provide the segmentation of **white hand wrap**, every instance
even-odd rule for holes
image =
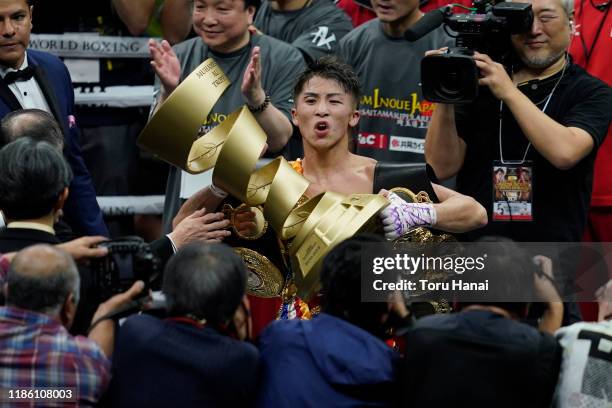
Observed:
[[[391,202],[379,215],[383,224],[386,239],[391,240],[395,239],[418,227],[428,227],[435,226],[437,221],[437,215],[433,204],[427,203],[409,203],[399,197],[396,193],[390,192],[387,198]]]

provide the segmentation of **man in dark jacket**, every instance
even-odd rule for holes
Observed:
[[[166,297],[168,317],[164,320],[148,315],[130,316],[120,328],[113,361],[114,373],[109,392],[109,406],[118,407],[144,406],[149,407],[244,407],[252,403],[257,381],[259,354],[254,346],[231,337],[241,337],[246,334],[240,332],[241,323],[236,316],[245,316],[249,313],[244,305],[246,282],[246,267],[230,247],[222,244],[208,244],[194,243],[183,248],[169,261],[164,274],[163,291]],[[233,324],[236,334],[226,329]]]
[[[488,253],[485,269],[464,274],[464,279],[473,282],[482,281],[489,275],[492,286],[482,298],[472,297],[458,304],[460,311],[456,313],[432,315],[418,320],[405,336],[406,352],[397,372],[400,406],[421,407],[460,407],[483,408],[546,407],[550,405],[559,374],[562,349],[551,335],[561,324],[564,309],[550,279],[535,276],[534,261],[542,267],[542,274],[552,278],[540,257],[533,259],[517,244],[503,238],[482,239],[480,246],[472,247],[470,251],[474,254]],[[540,330],[521,322],[527,314],[529,298],[548,299],[548,311],[541,317]],[[521,288],[519,298],[517,288]],[[491,253],[494,244],[496,250]]]
[[[308,407],[331,406],[375,406],[388,405],[392,396],[391,387],[394,377],[395,352],[379,338],[383,333],[382,325],[389,311],[386,303],[362,303],[360,298],[361,290],[361,252],[368,243],[382,242],[382,238],[374,236],[357,236],[341,243],[328,254],[324,261],[321,272],[322,298],[322,313],[312,320],[279,320],[270,325],[262,334],[260,340],[260,350],[263,363],[263,371],[258,405],[263,407],[274,406],[293,406]]]
[[[32,24],[32,0],[11,0],[0,3],[0,16],[5,22],[1,29],[0,54],[0,118],[12,111],[23,109],[42,109],[52,114],[58,122],[64,134],[64,153],[74,175],[70,185],[71,195],[66,201],[65,210],[66,220],[76,233],[86,235],[108,235],[91,181],[90,174],[83,161],[79,139],[79,133],[74,112],[74,93],[70,76],[66,67],[59,58],[44,52],[28,49]]]

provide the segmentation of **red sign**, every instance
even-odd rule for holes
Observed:
[[[384,149],[388,148],[388,139],[387,135],[383,134],[375,133],[360,133],[358,137],[358,145],[363,148]]]

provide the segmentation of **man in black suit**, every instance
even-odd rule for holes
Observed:
[[[6,228],[0,228],[0,253],[16,252],[35,244],[59,244],[60,242],[55,233],[54,225],[60,214],[68,195],[68,187],[72,179],[72,170],[58,149],[46,141],[36,141],[30,138],[22,138],[9,144],[0,150],[0,206],[7,221]],[[86,287],[87,276],[81,281]],[[4,300],[0,295],[0,305]]]
[[[0,46],[0,119],[10,112],[26,108],[35,108],[44,110],[52,114],[61,127],[64,137],[64,154],[74,174],[70,187],[73,193],[66,202],[66,219],[77,234],[108,236],[108,231],[103,221],[101,212],[97,203],[89,172],[84,163],[79,142],[79,134],[74,113],[74,93],[69,73],[62,61],[50,54],[33,50],[26,50],[28,46],[32,27],[32,11],[31,0],[0,0]]]
[[[62,155],[49,143],[28,138],[22,138],[0,149],[0,205],[8,222],[6,228],[0,230],[0,253],[5,253],[18,251],[30,245],[40,243],[59,244],[53,227],[60,214],[68,196],[68,187],[72,179],[72,170]]]
[[[0,149],[0,205],[7,222],[6,228],[0,228],[0,253],[16,252],[35,244],[61,244],[54,228],[69,194],[69,188],[73,175],[70,166],[56,145],[43,140],[38,140],[28,137],[21,137]],[[97,307],[95,292],[97,288],[93,284],[91,273],[84,265],[79,268],[82,299],[72,329],[73,333],[81,334],[85,332]],[[80,238],[84,247],[96,244],[101,237]],[[93,256],[104,256],[104,252],[92,253]],[[0,284],[4,278],[0,275]],[[0,297],[0,305],[4,302]]]

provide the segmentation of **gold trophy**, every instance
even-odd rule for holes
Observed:
[[[260,237],[269,224],[282,240],[292,240],[289,252],[298,295],[306,298],[316,290],[322,259],[335,245],[359,232],[374,230],[378,212],[388,205],[388,199],[376,194],[355,194],[347,197],[328,191],[298,205],[310,183],[296,172],[284,158],[278,157],[260,169],[255,169],[267,137],[250,111],[244,106],[231,113],[226,120],[209,132],[198,138],[198,130],[230,82],[214,60],[208,59],[192,72],[159,108],[139,137],[138,142],[140,146],[152,152],[158,157],[190,173],[199,173],[213,168],[213,183],[255,210],[258,229],[249,239]],[[250,278],[249,286],[256,287],[255,293],[266,294],[281,292],[277,281],[257,275],[259,261],[246,248],[236,248],[256,275]],[[228,216],[233,217],[238,209],[225,207]]]

